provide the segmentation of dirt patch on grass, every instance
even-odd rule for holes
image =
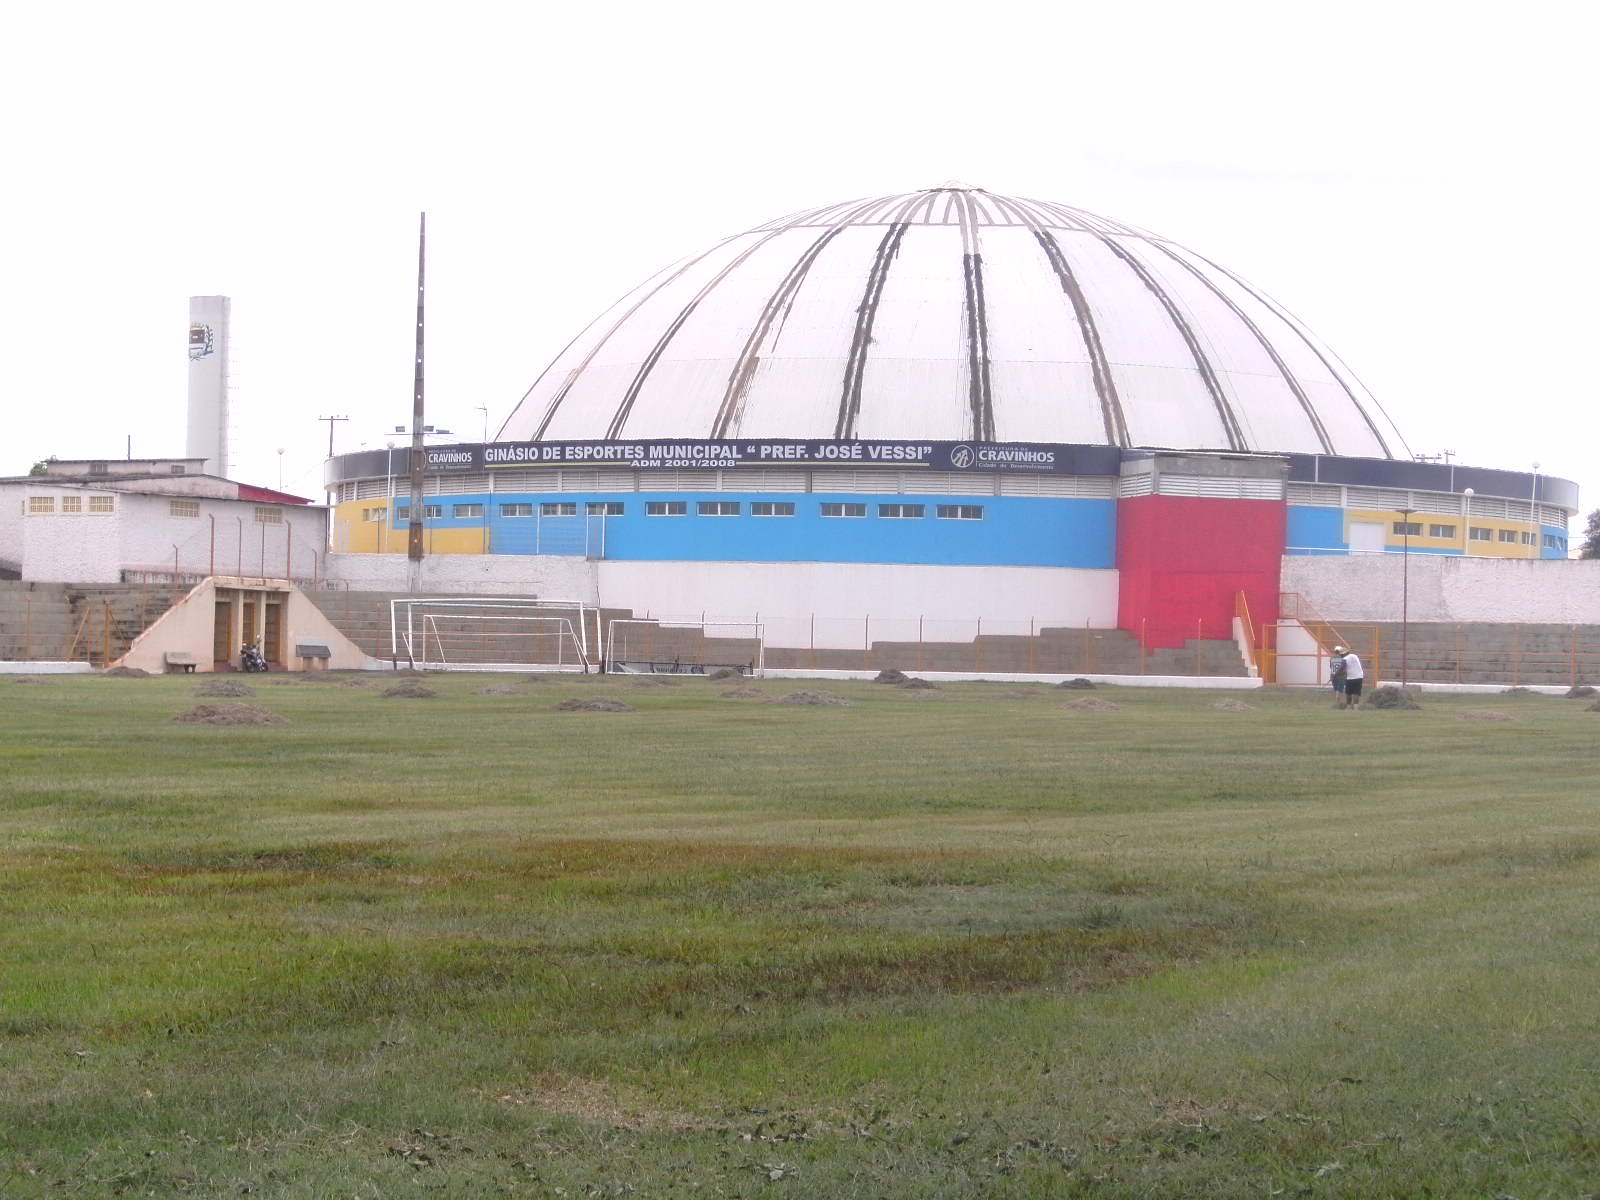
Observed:
[[[1412,692],[1399,686],[1385,685],[1377,688],[1363,701],[1362,708],[1396,711],[1405,710],[1417,710],[1421,707]]]
[[[727,667],[718,667],[707,673],[706,677],[708,681],[721,681],[734,678],[741,678],[743,673],[735,668]]]
[[[1495,710],[1480,709],[1464,711],[1457,718],[1464,721],[1491,722],[1507,722],[1513,720],[1511,716],[1503,711]]]
[[[1586,706],[1585,711],[1592,712],[1600,712],[1600,700],[1588,706]]]
[[[437,691],[420,683],[407,681],[387,688],[380,694],[385,698],[407,698],[426,699],[435,698],[439,695]]]
[[[904,689],[909,690],[935,691],[939,690],[939,685],[929,680],[915,677],[907,677],[899,686]]]
[[[1256,706],[1240,701],[1232,699],[1223,699],[1213,702],[1208,706],[1213,710],[1227,712],[1250,712],[1257,711]]]
[[[1097,686],[1089,679],[1082,677],[1077,677],[1065,680],[1056,685],[1059,688],[1073,690],[1086,690],[1093,689]]]
[[[893,668],[881,670],[871,682],[882,684],[902,685],[907,682],[908,677],[902,672]]]
[[[663,1108],[637,1093],[603,1081],[553,1073],[539,1076],[529,1087],[512,1089],[495,1095],[497,1103],[509,1106],[527,1106],[549,1113],[566,1116],[633,1132],[688,1132],[722,1128],[721,1124],[680,1110]]]
[[[1588,698],[1600,696],[1600,690],[1592,686],[1580,684],[1569,689],[1564,698]]]
[[[719,694],[724,698],[737,699],[766,699],[766,694],[763,690],[753,687],[739,687],[723,691]]]
[[[148,678],[151,672],[134,667],[119,666],[108,669],[102,672],[103,677],[112,678]]]
[[[590,699],[573,697],[562,701],[554,706],[554,711],[569,712],[587,712],[630,713],[638,710],[620,701],[606,698],[594,698]]]
[[[1501,694],[1507,696],[1526,697],[1540,695],[1531,688],[1520,686],[1514,686],[1504,690]]]
[[[634,678],[631,682],[633,687],[644,687],[681,686],[682,679],[674,676],[660,675],[647,675]]]
[[[773,701],[774,704],[796,706],[852,706],[852,702],[835,694],[824,691],[803,690],[794,692]]]
[[[252,704],[206,705],[202,704],[177,715],[171,719],[177,723],[192,723],[229,726],[252,725],[272,725],[288,723],[287,718]]]
[[[1109,712],[1116,712],[1124,709],[1121,704],[1092,697],[1084,697],[1064,704],[1062,708],[1080,711]]]
[[[22,684],[39,685],[41,684],[48,685],[54,682],[37,676],[22,675],[17,677],[14,682],[18,684]]]
[[[253,696],[255,691],[243,682],[226,678],[205,681],[196,687],[193,694],[198,697],[218,697],[235,698]]]

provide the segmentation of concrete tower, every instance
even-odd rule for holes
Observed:
[[[186,455],[192,458],[203,457],[206,461],[203,469],[206,474],[226,476],[229,470],[228,437],[228,385],[231,300],[225,296],[194,296],[189,299],[188,376],[188,413]]]

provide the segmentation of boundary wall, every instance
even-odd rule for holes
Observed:
[[[1600,625],[1600,560],[1559,560],[1472,558],[1431,554],[1395,554],[1340,557],[1284,556],[1281,577],[1282,591],[1302,594],[1313,610],[1329,620],[1377,622],[1446,623],[1510,623],[1572,625]]]

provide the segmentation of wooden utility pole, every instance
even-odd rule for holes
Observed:
[[[426,215],[420,213],[415,358],[414,397],[411,432],[410,481],[411,498],[409,518],[408,559],[414,563],[420,563],[423,557],[424,507],[423,503],[424,453],[424,288],[425,266],[425,229]]]

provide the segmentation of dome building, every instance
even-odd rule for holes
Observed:
[[[728,238],[648,279],[586,327],[538,377],[489,444],[428,448],[425,523],[429,553],[583,558],[595,602],[639,612],[761,614],[769,625],[861,616],[1134,631],[1152,647],[1229,636],[1241,596],[1260,622],[1276,619],[1282,557],[1396,552],[1562,558],[1577,488],[1553,477],[1414,461],[1401,434],[1352,371],[1283,306],[1224,267],[1160,236],[1074,208],[953,184],[806,210]],[[409,516],[408,450],[347,455],[330,461],[336,551],[403,553]]]

